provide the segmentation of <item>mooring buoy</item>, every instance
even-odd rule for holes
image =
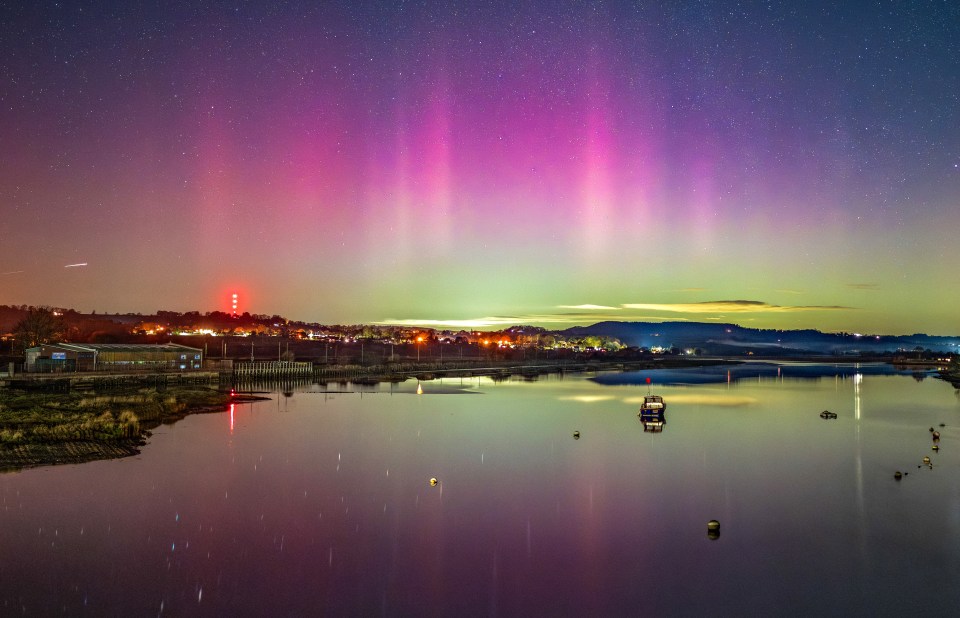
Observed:
[[[434,477],[430,479],[429,484],[432,486],[436,486],[438,483],[438,479]]]
[[[578,430],[573,432],[573,438],[575,439],[579,439],[580,437],[580,433]]]
[[[930,464],[931,462],[931,460],[929,456],[924,456],[922,460],[924,464]]]
[[[903,476],[901,472],[900,471],[896,471],[894,474],[894,479],[898,481],[901,480],[902,476]]]
[[[707,525],[707,537],[712,540],[718,539],[720,535],[720,525],[719,521],[715,520],[710,520]]]

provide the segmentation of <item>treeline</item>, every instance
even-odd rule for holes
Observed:
[[[98,343],[106,343],[124,340],[128,333],[128,326],[104,316],[78,313],[74,310],[45,307],[0,305],[0,335],[4,340],[15,339],[20,351],[25,348],[55,339],[75,342]]]

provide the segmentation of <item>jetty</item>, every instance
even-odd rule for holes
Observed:
[[[275,361],[252,361],[248,362],[233,362],[232,375],[235,379],[247,380],[254,379],[266,379],[300,377],[311,377],[314,372],[314,364],[309,362]]]

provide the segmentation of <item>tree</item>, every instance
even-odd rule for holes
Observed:
[[[38,307],[29,309],[27,316],[15,325],[13,332],[17,346],[21,351],[56,340],[61,338],[65,329],[62,319],[49,307]]]

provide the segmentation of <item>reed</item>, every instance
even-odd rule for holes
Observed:
[[[130,392],[84,394],[72,393],[24,393],[0,391],[0,470],[47,464],[84,461],[135,454],[153,427],[165,422],[172,422],[194,412],[225,410],[230,398],[229,394],[209,388],[187,387],[158,392],[154,389],[142,389]]]

